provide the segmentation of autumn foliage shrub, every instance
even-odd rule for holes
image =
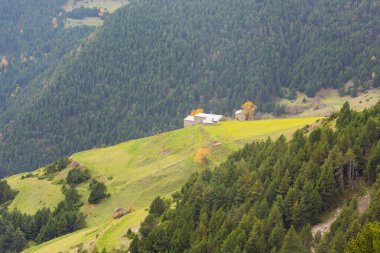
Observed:
[[[190,114],[192,116],[194,116],[200,113],[203,113],[205,111],[201,108],[195,108],[197,109],[193,109]]]
[[[208,159],[208,156],[210,152],[208,148],[201,148],[199,149],[198,149],[195,155],[194,160],[197,162],[202,163],[206,163]]]

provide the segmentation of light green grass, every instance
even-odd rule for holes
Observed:
[[[128,1],[126,0],[81,0],[77,1],[74,5],[74,0],[67,0],[66,4],[63,6],[66,12],[67,11],[68,12],[75,8],[78,8],[82,6],[87,8],[91,8],[95,7],[100,8],[100,7],[107,8],[109,12],[113,12],[124,5],[128,3]]]
[[[30,214],[34,213],[39,209],[45,207],[52,207],[65,198],[61,192],[61,185],[53,184],[45,180],[39,180],[36,178],[28,178],[21,180],[21,175],[16,175],[6,179],[13,189],[19,191],[14,200],[9,207],[11,209],[16,208],[23,212]]]
[[[320,91],[315,98],[309,98],[303,93],[297,93],[297,99],[293,101],[288,100],[284,99],[278,101],[279,103],[284,105],[293,113],[298,112],[294,115],[290,115],[287,117],[304,117],[323,116],[327,116],[335,112],[339,111],[343,104],[347,101],[350,103],[351,108],[357,111],[361,111],[367,108],[374,106],[380,99],[380,88],[375,89],[371,89],[365,92],[359,92],[357,97],[353,98],[349,96],[340,97],[337,90],[333,89],[328,89]],[[316,103],[320,103],[318,108],[315,107]],[[306,102],[302,102],[305,97]]]
[[[255,139],[263,139],[272,136],[276,137],[281,134],[283,134],[288,137],[289,137],[294,130],[300,127],[311,123],[317,121],[321,117],[316,117],[314,118],[300,118],[280,119],[262,120],[243,122],[245,121],[229,121],[223,122],[219,125],[215,126],[209,126],[205,127],[206,131],[209,132],[211,137],[229,143],[236,143],[249,142]]]
[[[225,160],[230,153],[242,147],[245,143],[270,136],[275,138],[284,132],[289,137],[296,129],[313,123],[320,118],[298,118],[294,119],[277,119],[246,122],[232,121],[222,122],[213,126],[196,126],[169,132],[137,140],[133,140],[110,147],[89,150],[72,155],[72,159],[87,167],[93,177],[105,183],[111,196],[97,205],[85,204],[81,209],[87,216],[88,229],[97,229],[96,234],[79,239],[81,232],[59,238],[28,250],[28,252],[55,252],[55,248],[67,253],[73,246],[83,242],[85,247],[90,248],[95,245],[100,249],[126,248],[129,244],[129,240],[123,236],[129,228],[136,228],[146,215],[145,210],[156,196],[170,197],[173,192],[180,189],[192,173],[207,168],[213,168]],[[40,206],[33,199],[44,199],[46,207],[52,207],[63,198],[58,182],[66,177],[69,169],[65,169],[56,176],[52,181],[33,179],[20,180],[20,174],[9,179],[10,186],[21,191],[10,207],[26,210],[30,213],[37,210]],[[194,155],[199,148],[208,148],[210,152],[208,164],[200,164],[194,161]],[[136,212],[128,215],[119,220],[113,220],[112,211],[117,207],[136,208]],[[77,186],[85,203],[88,196],[88,182]],[[32,203],[31,207],[25,207],[26,203]],[[37,188],[40,193],[34,193]],[[48,194],[42,197],[38,194]],[[27,196],[31,196],[28,200]]]
[[[140,221],[144,219],[148,212],[140,209],[135,212],[125,216],[120,219],[114,221],[109,225],[105,231],[99,238],[96,245],[99,249],[108,248],[106,249],[111,249],[115,248],[120,250],[127,250],[129,246],[130,240],[126,237],[126,233],[130,227],[132,231],[136,232],[140,224]]]
[[[24,253],[36,252],[37,253],[55,253],[62,252],[62,249],[67,252],[77,252],[76,247],[77,249],[79,245],[83,244],[83,248],[93,248],[98,232],[98,228],[89,228],[81,230],[75,232],[52,240],[36,246],[32,248],[25,250]]]
[[[87,18],[79,19],[73,19],[67,18],[65,22],[65,26],[66,28],[78,26],[99,26],[103,25],[103,20],[97,17],[85,17]]]

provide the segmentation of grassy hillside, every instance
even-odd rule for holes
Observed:
[[[254,142],[235,152],[222,164],[212,171],[195,174],[187,181],[178,197],[169,205],[158,199],[153,202],[148,215],[131,243],[130,253],[151,252],[216,252],[220,253],[261,252],[301,253],[312,252],[320,253],[333,252],[379,252],[375,241],[379,242],[379,234],[364,232],[357,237],[359,244],[347,251],[349,243],[367,223],[380,222],[380,193],[379,174],[380,154],[380,102],[370,109],[363,112],[352,111],[346,102],[339,113],[333,115],[312,131],[308,128],[297,131],[288,142],[283,137],[275,141]],[[311,226],[325,221],[323,235],[318,234]],[[326,221],[328,214],[335,214]]]
[[[295,100],[283,99],[277,101],[281,104],[285,106],[287,112],[290,114],[289,117],[293,117],[296,115],[299,117],[324,116],[330,115],[331,113],[336,112],[341,108],[345,101],[349,101],[351,108],[357,111],[361,111],[367,108],[374,106],[380,99],[380,87],[375,89],[370,89],[364,92],[358,92],[357,97],[345,96],[340,96],[337,89],[323,89],[318,92],[315,97],[309,98],[303,93],[297,93],[297,97]]]
[[[85,0],[67,0],[63,7],[67,13],[73,10],[81,7],[90,8],[105,8],[110,13],[115,11],[124,5],[125,5],[129,2],[126,0],[93,0],[89,1]],[[65,27],[86,26],[99,26],[103,25],[103,20],[99,17],[87,17],[79,19],[70,19],[68,18],[65,22]]]
[[[351,79],[356,89],[361,90],[380,86],[379,16],[380,8],[376,0],[361,1],[327,0],[312,1],[292,0],[281,1],[225,0],[196,1],[178,0],[139,0],[130,2],[105,18],[102,26],[98,27],[84,45],[62,62],[63,66],[41,82],[46,88],[22,110],[15,110],[1,129],[0,152],[0,165],[3,175],[35,169],[60,157],[103,144],[110,145],[132,139],[144,137],[180,127],[183,116],[196,106],[219,114],[230,115],[247,99],[254,101],[260,111],[280,114],[283,109],[276,104],[275,99],[285,97],[284,88],[312,96],[322,88],[339,88]],[[88,8],[97,2],[116,3],[116,1],[95,1],[88,1]]]
[[[82,209],[88,216],[88,228],[70,235],[62,237],[27,250],[27,252],[54,252],[60,250],[66,251],[85,242],[84,247],[88,248],[96,245],[100,248],[106,247],[108,249],[128,245],[129,241],[124,235],[129,228],[136,229],[146,214],[145,210],[157,195],[168,196],[183,185],[191,173],[209,167],[213,167],[226,159],[227,155],[252,140],[266,138],[270,136],[274,138],[282,134],[289,136],[298,128],[315,122],[320,118],[297,118],[295,119],[277,119],[246,122],[226,121],[214,126],[196,126],[160,134],[142,139],[133,140],[110,147],[94,149],[72,155],[72,159],[89,169],[93,177],[106,183],[111,197],[102,201],[99,205],[84,205]],[[21,180],[21,175],[15,175],[7,179],[12,188],[19,190],[19,193],[9,208],[17,208],[28,213],[32,213],[43,206],[52,207],[64,198],[60,190],[61,186],[60,181],[66,177],[69,167],[59,173],[52,181],[40,180],[35,177]],[[112,220],[112,211],[118,207],[135,207],[137,211],[118,220]],[[207,164],[200,164],[194,161],[194,155],[199,148],[206,148],[210,150],[209,160]],[[78,189],[85,200],[88,196],[87,183],[79,185]],[[38,175],[41,171],[38,170],[32,174]]]
[[[88,8],[98,7],[98,8],[102,7],[107,9],[109,12],[113,12],[117,10],[119,8],[128,3],[128,1],[126,0],[93,0],[89,1],[81,0],[77,1],[71,0],[67,0],[67,1],[64,6],[63,6],[66,11],[70,11],[74,9],[74,8],[78,8],[82,6]]]

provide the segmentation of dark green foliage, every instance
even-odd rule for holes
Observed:
[[[376,179],[376,175],[380,172],[380,141],[378,141],[371,151],[368,163],[367,164],[365,171],[365,174],[370,182],[372,182]]]
[[[300,253],[305,252],[305,253],[309,252],[309,248],[306,248],[303,244],[300,237],[296,232],[292,226],[288,231],[284,238],[283,237],[282,246],[280,250],[280,253],[289,253],[298,252]]]
[[[284,106],[274,105],[274,98],[283,96],[283,87],[290,88],[291,96],[296,91],[305,91],[310,96],[323,87],[339,87],[354,77],[356,85],[371,82],[371,74],[379,69],[380,63],[371,61],[372,56],[380,57],[378,33],[380,8],[376,0],[359,1],[327,0],[312,1],[296,0],[275,1],[229,0],[191,1],[183,0],[133,1],[105,19],[105,23],[87,43],[65,60],[64,64],[47,79],[43,93],[27,105],[25,109],[9,115],[9,124],[1,128],[4,138],[0,143],[0,166],[8,171],[34,169],[59,157],[76,151],[137,138],[180,127],[183,119],[194,107],[202,107],[207,111],[229,114],[247,99],[253,100],[263,112],[271,111],[278,115],[284,112]]]
[[[71,161],[69,158],[65,157],[63,157],[50,164],[45,167],[45,174],[53,174],[60,171],[64,169],[69,165]]]
[[[361,229],[360,233],[358,234],[356,238],[351,241],[350,242],[345,252],[348,253],[367,253],[371,252],[376,253],[380,252],[380,224],[379,222],[375,222],[373,223],[369,223]]]
[[[15,192],[11,189],[6,180],[0,180],[0,206],[5,203],[11,200],[15,197]]]
[[[93,28],[85,27],[79,27],[67,29],[64,28],[65,15],[62,6],[67,1],[63,0],[49,1],[51,0],[35,0],[31,1],[23,0],[0,0],[0,15],[1,19],[0,34],[0,58],[5,55],[8,61],[8,65],[6,69],[0,66],[0,129],[3,134],[3,127],[15,119],[16,115],[32,104],[36,97],[40,96],[55,69],[66,61],[65,56],[76,47],[78,43],[81,39],[86,37]],[[1,149],[0,153],[4,154],[8,153],[13,165],[9,167],[4,166],[4,161],[0,161],[0,178],[12,172],[21,171],[17,169],[18,165],[17,157],[21,154],[28,156],[31,167],[37,167],[35,162],[42,158],[27,154],[30,153],[23,148],[11,150],[5,146]],[[52,144],[42,141],[42,136],[33,135],[34,130],[31,130],[32,137],[47,148]],[[57,156],[44,161],[43,165],[61,156]],[[58,26],[54,27],[51,22],[56,17]],[[20,124],[29,124],[27,119]],[[39,167],[43,164],[39,162]],[[25,163],[23,166],[28,167]]]
[[[372,200],[368,209],[362,216],[359,215],[357,203],[355,199],[346,205],[334,223],[331,225],[330,232],[325,235],[322,240],[316,241],[316,253],[333,252],[380,252],[377,244],[379,240],[378,227],[378,223],[380,220],[380,182],[378,179],[373,186]]]
[[[15,228],[12,223],[6,223],[4,224],[1,220],[0,222],[0,251],[3,252],[21,252],[24,248],[26,245],[27,241],[25,237],[25,235],[20,229],[19,227]]]
[[[105,184],[94,179],[93,179],[90,184],[89,186],[90,194],[88,198],[88,202],[93,204],[97,204],[98,203],[104,198],[109,196],[109,193],[107,193],[107,188]]]
[[[81,183],[86,181],[91,178],[91,176],[89,171],[87,168],[83,169],[82,169],[78,167],[69,171],[68,176],[67,174],[66,180],[69,185],[77,185]]]
[[[363,178],[365,168],[373,159],[365,155],[365,150],[375,150],[380,137],[367,129],[368,120],[380,121],[380,102],[374,108],[360,113],[350,111],[347,104],[337,116],[341,123],[335,131],[331,130],[333,119],[326,120],[321,127],[306,135],[306,129],[297,131],[288,143],[283,136],[276,141],[267,140],[246,145],[243,149],[233,154],[212,172],[195,173],[182,188],[180,195],[176,193],[175,208],[165,210],[163,201],[157,198],[152,202],[150,213],[142,223],[139,231],[140,237],[133,238],[133,252],[300,252],[309,252],[313,241],[310,225],[319,221],[322,211],[328,211],[340,201],[343,193],[357,184],[359,178]],[[358,219],[357,202],[354,200],[347,205],[331,228],[331,232],[321,239],[315,249],[319,252],[343,252],[348,242],[357,232],[363,222]],[[367,215],[367,220],[380,219],[380,193],[374,198]],[[364,166],[353,166],[353,156],[360,162]],[[362,141],[370,136],[377,136],[378,140]],[[155,212],[158,206],[162,207],[160,212]],[[356,177],[351,177],[353,170]]]
[[[78,208],[80,205],[80,196],[75,188],[64,189],[65,200],[59,203],[53,212],[49,209],[45,208],[40,209],[33,215],[24,214],[17,210],[10,212],[6,209],[1,211],[0,216],[0,252],[21,252],[26,246],[28,241],[33,241],[37,243],[40,243],[77,230],[85,227],[85,218],[84,214],[80,212]]]
[[[74,209],[82,205],[83,204],[80,200],[80,196],[78,192],[74,186],[70,186],[68,189],[64,189],[65,199],[66,205],[68,209]]]
[[[149,214],[155,215],[157,216],[161,216],[165,211],[167,207],[164,200],[162,198],[158,197],[156,197],[151,204],[149,210]]]
[[[340,111],[339,116],[336,123],[337,127],[343,127],[347,125],[350,122],[351,118],[351,112],[349,103],[346,101]]]
[[[68,18],[75,19],[82,19],[86,17],[99,17],[98,12],[99,14],[99,8],[95,7],[91,8],[87,8],[83,6],[76,8],[66,14]]]

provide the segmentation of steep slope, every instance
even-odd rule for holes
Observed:
[[[253,142],[232,155],[213,171],[205,171],[193,174],[171,203],[155,200],[150,207],[149,214],[141,225],[131,244],[130,252],[309,252],[313,244],[317,252],[343,252],[351,239],[356,237],[360,228],[367,223],[380,221],[379,209],[380,203],[379,165],[380,161],[380,102],[373,108],[360,113],[351,110],[347,102],[340,112],[325,120],[320,127],[311,131],[305,129],[297,131],[288,143],[284,138],[272,141]],[[331,226],[329,234],[313,238],[311,225],[319,222],[323,213],[335,208],[340,202],[346,202],[345,206]],[[366,189],[361,186],[361,181],[371,188],[372,200],[368,209],[357,196],[366,195]]]
[[[65,15],[61,5],[66,1],[58,0],[35,0],[31,1],[19,0],[0,0],[0,15],[1,19],[0,32],[0,143],[5,135],[4,130],[5,126],[14,119],[37,99],[49,85],[47,81],[50,77],[56,68],[65,62],[65,56],[74,49],[83,38],[87,37],[89,33],[92,29],[84,27],[69,29],[65,29],[63,24],[65,19]],[[5,166],[5,163],[0,163],[0,178],[13,172],[13,168]]]
[[[126,247],[129,243],[129,239],[124,236],[128,228],[135,229],[146,215],[145,209],[149,207],[149,203],[158,195],[168,196],[179,189],[186,181],[191,173],[207,168],[212,168],[220,163],[233,151],[242,147],[245,143],[258,139],[264,139],[270,136],[276,139],[281,133],[289,136],[297,129],[313,123],[320,118],[301,118],[297,119],[281,119],[247,122],[229,121],[213,126],[197,126],[160,134],[146,138],[129,141],[115,146],[90,150],[72,155],[72,159],[89,169],[92,177],[106,183],[111,196],[95,206],[87,204],[88,190],[88,182],[81,184],[77,188],[82,195],[82,200],[86,203],[81,209],[87,216],[88,229],[53,240],[28,250],[27,252],[50,252],[65,251],[71,247],[75,247],[82,243],[87,247],[96,245],[100,248]],[[15,208],[31,214],[43,207],[53,207],[64,198],[61,192],[62,182],[66,177],[71,166],[61,172],[51,181],[38,179],[38,175],[42,174],[42,169],[33,172],[33,176],[21,180],[21,175],[15,175],[6,179],[12,188],[19,191],[15,199],[10,206],[11,210]],[[133,206],[137,211],[118,220],[112,220],[112,211],[119,207],[128,208]],[[207,163],[199,163],[194,160],[195,153],[201,148],[208,148],[210,152]]]
[[[12,104],[17,103],[16,101],[25,88],[29,86],[37,77],[40,77],[39,89],[44,86],[42,75],[46,75],[47,70],[52,71],[56,65],[66,53],[70,51],[79,40],[87,35],[90,29],[86,28],[64,29],[63,24],[65,18],[63,10],[60,6],[66,1],[58,0],[53,1],[41,0],[26,1],[22,0],[0,0],[0,7],[1,24],[0,29],[0,56],[1,60],[0,67],[0,117],[0,127],[4,124],[7,118],[4,119],[4,110]]]
[[[229,114],[246,99],[253,99],[259,106],[259,110],[281,112],[281,108],[273,105],[273,97],[283,95],[282,87],[301,90],[312,96],[320,87],[338,87],[352,78],[356,85],[365,88],[378,85],[380,80],[379,23],[380,6],[376,0],[357,1],[331,0],[308,1],[302,0],[272,1],[236,0],[210,1],[163,0],[156,1],[141,0],[132,2],[110,16],[89,43],[48,81],[48,87],[42,96],[31,104],[28,109],[16,115],[3,132],[3,139],[0,144],[0,168],[8,170],[22,171],[35,168],[65,154],[105,144],[111,144],[176,128],[189,110],[198,105],[210,111]]]

